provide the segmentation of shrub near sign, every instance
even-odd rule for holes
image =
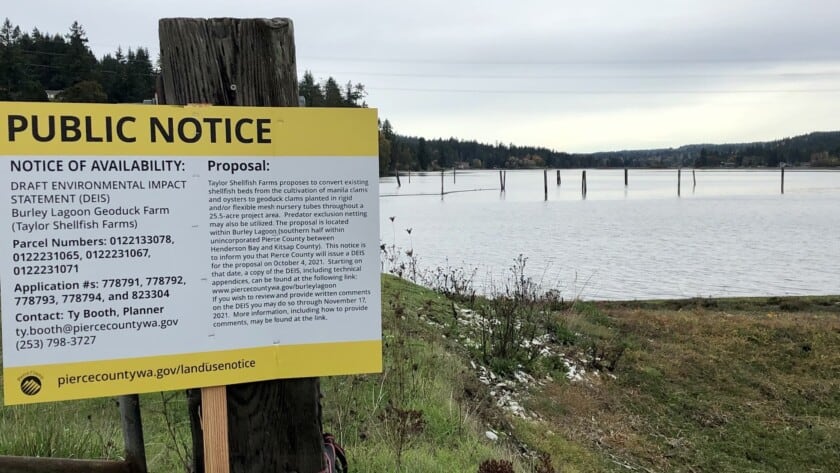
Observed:
[[[378,249],[378,196],[377,119],[375,110],[223,107],[161,107],[109,105],[25,104],[0,103],[0,130],[3,182],[0,199],[8,224],[0,233],[0,284],[2,291],[4,390],[7,405],[289,378],[381,371],[381,333]]]

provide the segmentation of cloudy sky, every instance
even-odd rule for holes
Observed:
[[[678,146],[682,144],[768,140],[820,130],[840,130],[840,4],[835,0],[523,0],[322,1],[238,0],[146,0],[142,1],[44,0],[5,0],[1,15],[24,28],[63,33],[75,19],[83,24],[97,56],[122,48],[144,46],[157,55],[157,19],[164,17],[288,17],[294,19],[299,74],[308,69],[318,77],[365,83],[368,102],[402,134],[430,137],[456,137],[491,142],[541,145],[572,152]]]

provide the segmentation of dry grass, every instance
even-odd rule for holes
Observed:
[[[582,441],[617,456],[616,461],[641,470],[662,471],[840,471],[840,381],[840,298],[710,301],[625,304],[597,304],[597,323],[620,337],[627,348],[615,371],[616,380],[602,374],[574,384],[564,381],[547,385],[533,399],[531,406],[547,419],[547,425],[561,426],[569,439]],[[573,323],[574,328],[586,330],[586,324]]]

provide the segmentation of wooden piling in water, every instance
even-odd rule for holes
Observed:
[[[624,184],[626,188],[628,185],[628,168],[624,168]]]
[[[457,168],[453,167],[453,184],[456,183],[456,169]]]
[[[401,185],[399,169],[395,169],[397,185],[398,185],[398,188],[402,186]]]
[[[678,188],[677,186],[678,196],[682,195],[681,194],[681,169],[678,169],[677,178],[678,176]]]
[[[499,171],[500,190],[502,192],[506,191],[505,190],[505,187],[503,177],[503,173],[500,169]]]
[[[544,169],[544,200],[547,201],[548,199],[548,194],[547,173],[547,169]]]
[[[784,182],[785,170],[784,166],[781,166],[781,193],[783,196],[784,192]]]
[[[692,171],[693,187],[696,187],[696,171],[694,168]]]
[[[444,194],[444,171],[445,170],[441,169],[441,196],[445,195]]]
[[[587,192],[587,185],[586,174],[586,170],[582,170],[582,178],[581,187],[582,195],[585,199]]]
[[[561,185],[561,173],[559,169],[556,172],[556,185],[559,186]]]
[[[408,173],[408,182],[410,185],[411,181],[411,171],[409,166],[408,170],[407,175]]]

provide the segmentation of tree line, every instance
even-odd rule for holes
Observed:
[[[840,132],[818,132],[766,142],[723,144],[699,144],[670,148],[588,153],[568,153],[542,147],[497,143],[491,144],[453,138],[428,139],[395,133],[391,123],[386,119],[380,124],[379,141],[379,153],[380,175],[392,174],[398,170],[429,171],[454,168],[495,169],[562,168],[665,168],[684,167],[711,168],[776,167],[781,166],[840,167]]]
[[[396,170],[428,171],[451,168],[518,168],[675,167],[774,167],[780,165],[840,166],[840,132],[816,133],[769,142],[715,145],[689,145],[676,148],[589,153],[568,153],[542,147],[463,140],[452,137],[430,139],[397,133],[389,120],[385,119],[379,124],[379,175],[393,174]],[[39,101],[54,100],[72,102],[138,103],[153,98],[158,71],[146,48],[117,49],[98,60],[90,49],[84,27],[75,21],[65,35],[45,33],[37,29],[25,33],[7,18],[0,28],[0,101]],[[310,71],[305,71],[299,82],[299,92],[308,107],[367,107],[365,86],[360,83],[340,83],[331,76],[324,80],[317,80]]]
[[[73,23],[65,35],[45,33],[36,28],[31,32],[24,32],[7,18],[0,28],[0,100],[13,101],[45,101],[52,99],[73,102],[140,102],[153,97],[156,73],[147,48],[129,49],[125,52],[120,48],[98,60],[88,46],[88,39],[83,27],[77,22]],[[56,97],[48,96],[48,91],[60,92]]]

